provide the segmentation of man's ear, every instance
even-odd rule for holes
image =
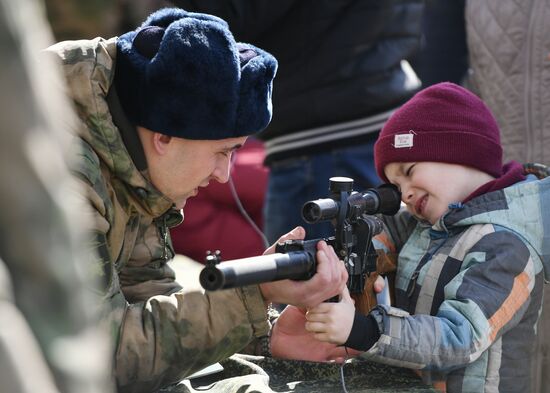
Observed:
[[[152,143],[154,150],[158,153],[156,154],[162,155],[166,154],[167,150],[168,150],[168,146],[172,140],[172,137],[167,135],[155,132],[153,132]]]

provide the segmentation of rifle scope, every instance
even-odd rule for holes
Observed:
[[[357,217],[363,214],[370,215],[378,214],[391,215],[395,214],[399,210],[401,201],[401,195],[396,186],[389,184],[384,184],[376,188],[367,189],[365,192],[360,192],[352,191],[353,187],[353,179],[344,177],[334,177],[329,179],[329,188],[333,197],[314,200],[305,203],[302,209],[302,214],[303,218],[306,222],[311,224],[334,219],[338,217],[342,202],[347,203],[346,215],[348,219],[352,215]],[[343,202],[340,197],[342,193],[346,193],[347,197]]]

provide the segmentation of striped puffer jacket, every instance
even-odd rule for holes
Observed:
[[[530,392],[530,366],[545,278],[549,279],[550,265],[550,211],[544,205],[550,202],[550,177],[539,181],[531,174],[526,180],[507,188],[482,195],[464,204],[456,204],[434,225],[419,222],[403,209],[395,217],[385,217],[386,232],[399,253],[395,284],[395,307],[379,306],[371,312],[379,324],[381,335],[376,344],[361,356],[389,364],[420,370],[424,380],[452,392]]]

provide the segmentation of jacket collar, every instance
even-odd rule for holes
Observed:
[[[69,41],[61,42],[51,47],[47,50],[55,53],[62,59],[68,86],[69,94],[75,103],[79,116],[85,123],[78,131],[80,137],[92,146],[95,152],[114,175],[124,183],[132,191],[141,207],[149,214],[154,217],[159,217],[173,208],[173,202],[164,195],[150,182],[146,170],[140,171],[123,140],[122,133],[115,124],[108,104],[107,97],[113,83],[116,58],[116,38],[105,40],[100,37],[93,40]],[[140,167],[144,164],[138,161]]]

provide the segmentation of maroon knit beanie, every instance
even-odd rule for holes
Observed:
[[[377,173],[384,181],[389,182],[384,173],[385,165],[394,162],[417,162],[428,161],[458,164],[476,168],[498,178],[502,173],[502,151],[498,127],[494,118],[487,106],[476,96],[467,90],[452,83],[445,82],[434,85],[419,92],[393,114],[383,128],[375,145],[375,162]]]

